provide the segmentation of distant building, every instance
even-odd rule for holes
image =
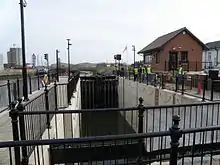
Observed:
[[[21,48],[10,48],[10,49],[7,53],[8,64],[12,66],[21,66],[22,64],[22,52]]]
[[[208,69],[215,68],[219,63],[220,65],[220,41],[213,41],[215,42],[210,42],[205,45],[208,47],[208,50],[205,50],[203,53],[203,67],[204,69]]]
[[[4,62],[3,58],[3,54],[0,54],[0,70],[3,70],[4,68],[4,63],[3,60]]]

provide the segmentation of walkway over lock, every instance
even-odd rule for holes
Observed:
[[[121,164],[145,164],[157,161],[170,161],[171,164],[176,164],[178,160],[184,164],[185,159],[181,158],[191,156],[193,157],[198,156],[203,160],[207,158],[203,156],[209,154],[211,165],[214,161],[215,155],[219,154],[218,148],[219,146],[219,119],[220,115],[219,110],[220,103],[216,102],[170,105],[154,105],[150,106],[148,103],[148,98],[155,98],[155,89],[149,85],[149,89],[141,84],[136,84],[139,88],[132,86],[133,82],[115,77],[99,79],[81,77],[79,82],[77,76],[68,82],[66,94],[69,106],[58,110],[58,100],[66,98],[64,93],[61,98],[58,93],[57,95],[59,84],[47,89],[43,95],[28,103],[24,103],[20,102],[16,105],[14,104],[10,114],[12,121],[14,137],[15,142],[4,142],[0,143],[0,148],[4,148],[9,152],[8,156],[17,165],[22,161],[26,165],[28,160],[30,164],[51,164],[84,163]],[[34,106],[39,106],[39,100],[45,100],[45,107],[43,103],[39,109],[35,109]],[[152,94],[149,96],[144,95],[148,92]],[[84,97],[91,102],[86,103]],[[97,109],[91,109],[94,107],[101,107]],[[100,83],[103,88],[99,88]],[[179,146],[175,144],[179,141]],[[69,97],[71,92],[72,98]],[[37,104],[34,100],[38,100]],[[10,147],[14,148],[11,151]],[[131,86],[124,86],[129,84]]]

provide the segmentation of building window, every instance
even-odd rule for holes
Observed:
[[[160,58],[159,53],[156,53],[155,58],[156,56],[156,64],[160,63]]]
[[[181,53],[181,62],[188,62],[188,52],[186,51],[182,52]]]
[[[144,61],[145,59],[144,63],[148,63],[146,64],[151,63],[152,63],[152,55],[145,55]]]

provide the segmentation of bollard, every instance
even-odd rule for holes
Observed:
[[[10,109],[9,115],[11,119],[12,126],[13,140],[15,141],[19,141],[19,136],[18,121],[18,110],[16,108],[17,101],[13,101],[15,102],[12,102],[10,106],[11,110]],[[20,154],[20,147],[14,147],[14,153],[15,161],[15,165],[20,165],[20,159],[21,161]]]
[[[182,132],[179,127],[180,118],[177,114],[176,116],[173,116],[172,121],[173,119],[173,124],[171,128],[169,129],[171,134],[171,146],[170,161],[170,165],[177,165],[177,162],[178,158],[177,160],[178,153],[179,139],[181,138],[182,134]]]

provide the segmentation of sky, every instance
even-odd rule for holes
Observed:
[[[55,63],[55,50],[60,49],[60,57],[62,62],[67,62],[67,38],[71,39],[71,46],[70,50],[71,56],[71,63],[92,62],[113,62],[113,58],[114,54],[122,54],[122,58],[124,62],[132,63],[133,59],[132,45],[136,45],[136,50],[138,51],[147,45],[159,36],[181,28],[186,27],[204,43],[220,40],[220,23],[219,18],[220,12],[219,8],[220,4],[220,0],[128,0],[26,0],[27,4],[24,15],[25,17],[25,28],[26,50],[27,62],[31,62],[31,56],[34,52],[38,57],[40,63],[42,55],[48,52],[50,63]],[[19,0],[0,0],[0,54],[4,53],[4,62],[8,61],[6,57],[8,49],[15,43],[17,47],[21,47],[20,18],[20,13]],[[122,52],[127,44],[127,52],[123,53]],[[137,59],[142,60],[141,56],[137,55]]]

